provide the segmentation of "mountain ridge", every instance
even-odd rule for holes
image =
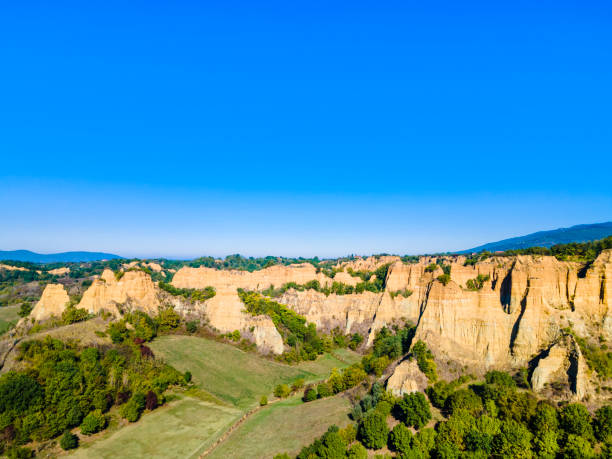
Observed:
[[[523,236],[519,236],[485,244],[469,249],[456,252],[454,253],[468,253],[485,251],[494,252],[499,251],[523,249],[537,246],[546,247],[550,247],[557,244],[565,244],[575,242],[585,242],[597,240],[612,235],[612,221],[600,223],[575,225],[570,227],[535,232]]]
[[[21,261],[25,262],[42,263],[71,262],[87,262],[112,259],[123,258],[123,257],[113,254],[101,252],[74,251],[46,254],[37,253],[27,250],[18,250],[6,251],[0,250],[0,260]]]

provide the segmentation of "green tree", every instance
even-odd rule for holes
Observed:
[[[347,458],[350,459],[367,459],[368,455],[366,448],[360,443],[354,443],[349,449],[347,454]]]
[[[333,394],[331,388],[327,382],[322,382],[321,384],[317,385],[317,395],[319,398],[323,398],[328,397]]]
[[[310,386],[305,389],[303,399],[304,402],[308,402],[313,401],[317,399],[317,390]]]
[[[84,419],[80,427],[82,433],[86,435],[91,435],[98,432],[106,427],[106,417],[102,414],[101,410],[94,410],[87,415]]]
[[[483,409],[482,399],[470,389],[460,389],[447,397],[444,406],[446,413],[451,414],[460,409],[465,410],[474,415],[479,414]]]
[[[585,406],[579,403],[572,403],[574,404],[569,404],[563,408],[560,414],[560,426],[569,434],[591,438],[592,436],[591,417]]]
[[[407,425],[409,426],[413,426],[417,429],[419,429],[426,424],[431,418],[431,413],[428,401],[422,393],[418,392],[412,392],[414,393],[405,394],[401,400],[397,402],[395,409],[399,419]]]
[[[167,331],[175,329],[179,326],[180,322],[180,317],[173,307],[169,306],[160,309],[156,318],[155,321],[160,331]]]
[[[493,452],[495,456],[521,459],[522,458],[529,458],[533,457],[531,449],[531,443],[532,433],[522,424],[513,420],[507,420],[501,424],[500,433],[493,438]]]
[[[358,433],[359,440],[368,448],[373,449],[379,449],[385,446],[388,438],[389,430],[387,426],[385,417],[381,414],[375,411],[368,413],[359,426]]]
[[[60,444],[61,448],[65,450],[74,449],[78,447],[79,440],[77,435],[72,434],[70,431],[66,431],[63,435],[60,440]]]
[[[411,448],[413,441],[413,436],[410,430],[403,424],[399,422],[393,429],[390,433],[388,440],[389,448],[399,453],[400,455],[408,452]]]
[[[198,328],[198,322],[194,320],[195,321],[190,321],[185,324],[187,332],[191,333],[192,334],[196,332]]]
[[[268,400],[266,395],[262,395],[260,399],[260,406],[264,406],[268,404]]]
[[[590,459],[596,457],[594,452],[591,444],[588,439],[574,434],[569,434],[565,443],[563,451],[563,457],[570,459]]]
[[[285,398],[289,396],[291,392],[290,387],[286,384],[280,384],[275,387],[274,391],[274,395],[279,398]]]
[[[595,418],[593,423],[594,427],[595,434],[598,440],[605,442],[612,439],[612,406],[608,405],[598,409],[595,413]]]

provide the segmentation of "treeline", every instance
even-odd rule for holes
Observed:
[[[203,289],[196,289],[178,288],[169,283],[158,281],[158,286],[163,290],[175,296],[181,296],[188,300],[195,301],[205,301],[215,296],[216,292],[214,287],[208,286]]]
[[[503,372],[491,371],[485,376],[485,381],[465,386],[471,378],[465,377],[451,383],[440,381],[427,389],[428,400],[420,391],[395,397],[378,383],[374,383],[369,394],[354,404],[352,418],[357,422],[341,430],[332,425],[323,436],[307,446],[297,455],[297,459],[334,458],[368,458],[368,450],[376,451],[386,447],[402,458],[580,458],[591,459],[597,457],[608,458],[612,453],[612,407],[604,406],[591,415],[584,405],[577,403],[556,406],[546,401],[539,401],[529,392],[519,390],[511,376]],[[430,403],[441,411],[443,418],[432,426],[432,411]],[[280,454],[275,459],[289,458],[287,454]]]
[[[173,368],[154,359],[152,354],[143,355],[138,344],[132,342],[108,348],[89,347],[81,350],[75,345],[47,337],[41,341],[27,341],[21,345],[18,357],[24,367],[24,371],[12,371],[0,376],[0,449],[10,457],[31,457],[32,452],[21,446],[33,441],[45,441],[64,434],[60,443],[67,449],[78,446],[78,438],[69,431],[77,426],[83,435],[90,435],[104,429],[108,423],[108,412],[113,405],[121,405],[120,414],[131,422],[136,421],[145,409],[152,410],[164,401],[164,392],[172,385],[185,384],[183,376]]]
[[[472,265],[479,261],[495,256],[537,255],[549,256],[553,256],[562,261],[578,261],[586,263],[591,263],[604,250],[612,248],[612,236],[599,240],[580,243],[579,242],[554,245],[550,248],[544,247],[532,247],[523,249],[507,250],[501,253],[493,253],[486,251],[468,256],[465,265]]]

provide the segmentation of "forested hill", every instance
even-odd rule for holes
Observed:
[[[49,254],[41,254],[26,250],[2,251],[0,249],[0,260],[7,260],[28,262],[37,263],[75,262],[89,262],[93,261],[114,259],[121,258],[120,256],[108,253],[96,252],[77,251]]]
[[[462,251],[457,253],[468,253],[486,251],[493,252],[511,250],[518,250],[533,247],[549,247],[559,244],[565,244],[575,242],[587,242],[605,238],[612,235],[612,222],[606,222],[604,223],[586,224],[578,225],[567,228],[563,228],[547,231],[542,231],[518,237],[511,238],[486,244],[467,250]]]

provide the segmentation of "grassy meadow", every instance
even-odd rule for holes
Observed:
[[[341,350],[321,356],[315,361],[291,365],[282,364],[262,357],[254,352],[245,352],[231,345],[199,337],[169,335],[156,338],[150,345],[155,355],[181,371],[191,371],[196,388],[176,395],[168,404],[144,416],[136,423],[102,433],[99,438],[84,442],[82,446],[69,456],[73,458],[158,457],[196,458],[215,441],[248,410],[257,406],[262,395],[272,398],[273,387],[281,383],[291,383],[300,377],[309,382],[327,378],[334,367],[342,368],[358,360],[361,356],[349,350]],[[294,451],[323,433],[332,422],[343,426],[348,420],[349,402],[340,396],[304,404],[298,396],[271,404],[258,411],[213,452],[213,457],[262,457],[266,451]]]
[[[301,448],[323,434],[332,423],[344,428],[350,421],[348,415],[350,408],[350,403],[345,397],[339,395],[304,404],[298,396],[293,398],[272,404],[256,413],[247,420],[208,456],[212,459],[234,458],[238,459],[257,458],[272,458],[275,454],[286,452],[292,455],[297,454]]]
[[[3,334],[15,325],[20,318],[18,314],[20,307],[19,305],[15,305],[9,306],[0,307],[0,335]]]

